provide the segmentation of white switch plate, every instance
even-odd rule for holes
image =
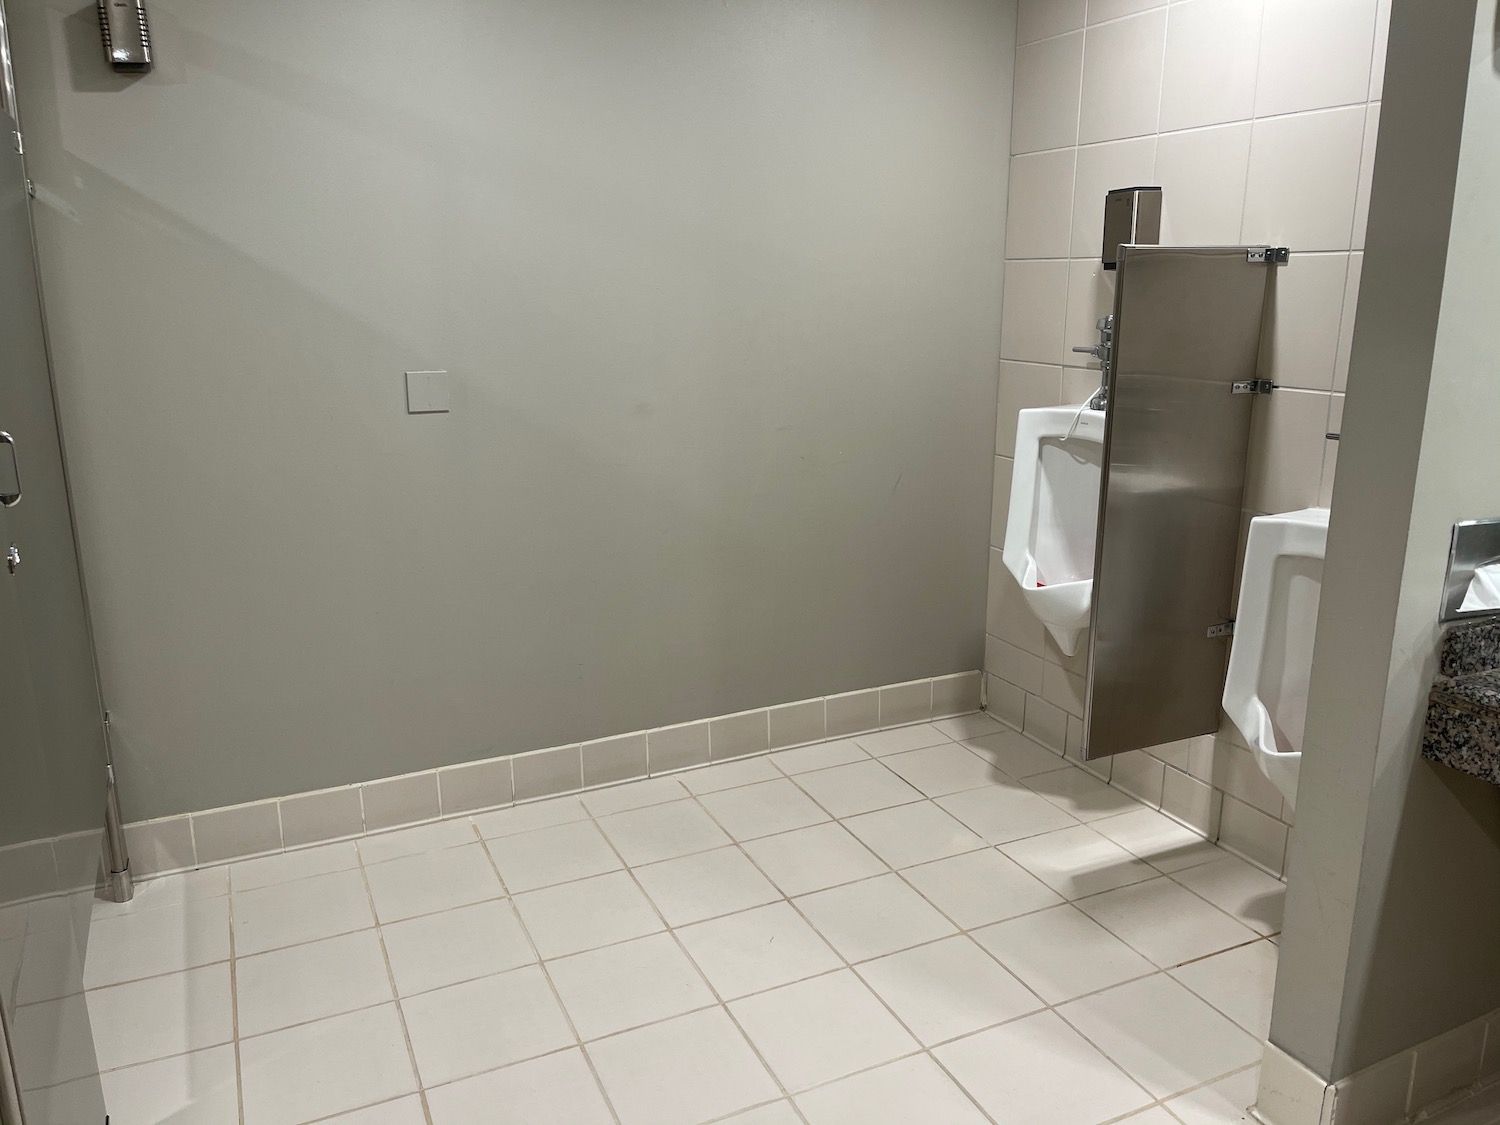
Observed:
[[[435,413],[448,413],[450,408],[450,390],[447,371],[406,371],[407,407],[409,414]]]

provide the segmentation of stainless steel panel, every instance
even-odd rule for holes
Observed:
[[[1449,558],[1439,616],[1440,622],[1495,616],[1498,611],[1461,609],[1476,568],[1500,561],[1500,518],[1457,522],[1453,526]]]
[[[1115,330],[1096,553],[1084,742],[1086,757],[1096,758],[1217,730],[1229,640],[1207,635],[1230,615],[1253,394],[1234,393],[1232,384],[1254,379],[1269,270],[1275,267],[1248,262],[1246,248],[1121,247],[1115,307]]]

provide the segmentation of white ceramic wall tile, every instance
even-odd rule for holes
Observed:
[[[819,699],[773,707],[768,710],[771,748],[788,747],[824,739],[826,730],[824,699]]]
[[[657,729],[648,732],[648,751],[650,771],[654,774],[705,764],[710,760],[710,738],[708,722],[696,722]]]
[[[1167,767],[1164,774],[1161,808],[1163,812],[1187,825],[1198,833],[1210,839],[1216,838],[1220,830],[1220,819],[1223,795],[1211,786],[1178,770]]]
[[[583,784],[589,786],[612,783],[647,775],[647,735],[641,732],[585,742],[581,747]]]
[[[464,765],[450,765],[438,770],[438,796],[445,817],[457,813],[467,813],[510,803],[516,794],[510,776],[510,759],[506,758],[487,762],[469,762]],[[285,827],[285,812],[281,817]]]
[[[514,756],[512,762],[515,796],[517,801],[575,791],[582,788],[581,749],[577,744]]]
[[[711,758],[716,761],[757,753],[769,749],[769,725],[767,712],[763,710],[740,713],[710,720]]]
[[[1036,695],[1027,695],[1023,729],[1027,735],[1060,755],[1065,748],[1067,712]]]
[[[1041,656],[1045,650],[1044,627],[1031,611],[1019,589],[1003,566],[1001,550],[992,548],[987,610],[987,633],[1016,646],[1036,656]]]
[[[1169,15],[1165,53],[1160,128],[1166,131],[1245,120],[1253,115],[1262,7],[1261,0],[1193,0],[1173,5]]]
[[[1274,873],[1279,874],[1283,871],[1288,830],[1285,824],[1234,798],[1224,797],[1218,839],[1221,844]]]
[[[372,831],[431,820],[440,815],[437,773],[429,772],[365,783],[361,788],[366,831]]]
[[[1223,245],[1236,243],[1241,231],[1250,152],[1251,124],[1247,122],[1161,135],[1157,142],[1155,182],[1163,188],[1162,244],[1193,245]],[[1218,0],[1196,0],[1192,7]]]
[[[1042,696],[1045,701],[1075,717],[1082,717],[1087,689],[1085,676],[1068,671],[1050,662],[1044,665],[1042,681]]]
[[[1363,253],[1357,252],[1350,255],[1344,300],[1342,306],[1338,348],[1333,385],[1333,390],[1340,393],[1346,390],[1357,309],[1357,302],[1362,271]]]
[[[362,835],[364,828],[361,794],[357,786],[285,797],[279,801],[284,845],[289,848],[329,840]]]
[[[1372,103],[1367,109],[1359,177],[1356,195],[1354,223],[1351,244],[1356,250],[1364,248],[1369,207],[1380,115],[1380,103]]]
[[[1415,1052],[1405,1052],[1337,1082],[1334,1097],[1336,1117],[1340,1125],[1346,1121],[1353,1125],[1372,1125],[1376,1122],[1397,1122],[1405,1119],[1409,1102]]]
[[[1017,21],[1017,42],[1021,45],[1082,28],[1085,23],[1086,0],[1020,0]]]
[[[1255,105],[1256,116],[1283,114],[1366,101],[1369,96],[1371,62],[1374,49],[1377,0],[1323,0],[1311,5],[1299,0],[1266,0]]]
[[[825,702],[827,736],[831,738],[872,730],[880,725],[878,690],[871,689],[826,697]]]
[[[1342,253],[1294,254],[1290,262],[1276,270],[1265,319],[1260,369],[1262,376],[1270,378],[1280,387],[1330,390],[1334,378],[1339,336],[1339,323],[1345,295],[1349,255]]]
[[[1015,685],[1030,694],[1040,694],[1042,690],[1044,662],[1041,657],[1030,653],[995,636],[986,636],[985,670],[990,674],[997,676]]]
[[[222,862],[233,858],[280,850],[282,845],[278,808],[275,802],[257,803],[196,813],[192,816],[197,862],[203,864]]]
[[[989,711],[1006,723],[1018,729],[1024,724],[1026,693],[1012,684],[993,676],[988,676],[986,680],[987,690],[986,705]]]
[[[1269,815],[1280,819],[1284,802],[1281,793],[1257,766],[1253,756],[1247,751],[1221,740],[1213,757],[1212,783],[1227,794],[1252,806]]]
[[[1084,144],[1153,134],[1157,131],[1167,19],[1166,8],[1161,8],[1090,28],[1086,32],[1078,143]]]
[[[931,682],[932,717],[956,716],[974,712],[981,706],[980,686],[982,674],[979,670],[933,678]],[[1001,495],[1009,497],[1009,481]]]
[[[1108,191],[1122,187],[1154,185],[1156,136],[1147,136],[1080,147],[1078,151],[1073,209],[1071,251],[1073,258],[1096,259],[1101,255],[1104,200]],[[1080,340],[1070,340],[1067,345],[1095,343],[1097,336]],[[1075,356],[1064,347],[1063,362],[1076,362]],[[1041,357],[1043,362],[1056,362],[1058,357],[1054,355]],[[1004,320],[1009,314],[1007,309],[1002,318],[1002,339],[1007,326]]]
[[[1007,205],[1006,254],[1008,259],[1043,258],[1065,258],[1069,252],[1075,155],[1076,149],[1069,147],[1051,151],[1016,156],[1011,159]]]
[[[1111,784],[1153,807],[1161,807],[1165,772],[1166,768],[1163,763],[1141,751],[1130,751],[1112,757]]]
[[[1080,93],[1085,33],[1076,31],[1068,34],[1018,47],[1016,52],[1012,112],[1011,147],[1014,154],[1059,148],[1077,143]]]
[[[932,718],[932,698],[931,679],[908,682],[879,689],[879,713],[882,726],[911,723]]]
[[[1099,363],[1090,357],[1070,350],[1073,346],[1090,346],[1098,341],[1097,320],[1112,312],[1115,286],[1115,272],[1104,270],[1098,256],[1100,238],[1096,237],[1092,257],[1072,260],[1069,264],[1068,295],[1063,362],[1071,366],[1062,372],[1064,383],[1059,402],[1076,404],[1084,401],[1100,383]],[[1074,392],[1066,385],[1069,377],[1082,374],[1070,368],[1083,368],[1087,374],[1082,376],[1084,389]]]
[[[1061,368],[1055,365],[1002,361],[999,366],[996,447],[997,456],[1014,457],[1018,411],[1028,408],[1058,405],[1060,400],[1061,384]],[[1066,242],[1065,238],[1062,257],[1066,255]],[[1069,185],[1069,200],[1071,205],[1071,179]]]
[[[189,817],[181,816],[127,825],[125,829],[127,846],[131,855],[133,869],[145,873],[161,873],[194,867],[195,863],[191,824]]]
[[[1329,402],[1326,393],[1280,388],[1269,396],[1259,396],[1254,404],[1246,475],[1245,506],[1255,512],[1287,512],[1315,505],[1323,458]]]
[[[1363,105],[1288,117],[1256,120],[1253,129],[1245,212],[1241,236],[1247,242],[1267,242],[1291,247],[1294,252],[1350,249],[1366,111]]]

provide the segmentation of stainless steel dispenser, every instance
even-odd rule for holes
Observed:
[[[1153,245],[1159,243],[1162,202],[1162,188],[1153,186],[1112,189],[1106,195],[1104,213],[1102,259],[1103,269],[1116,270],[1119,248],[1124,244]]]
[[[102,42],[106,60],[115,70],[125,72],[147,72],[152,66],[152,52],[149,26],[143,0],[98,0],[97,6]]]

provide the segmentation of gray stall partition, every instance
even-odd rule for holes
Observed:
[[[1244,247],[1169,247],[1128,245],[1120,249],[1092,605],[1084,754],[1095,758],[1217,731],[1228,649],[1227,630],[1235,574],[1252,402],[1263,386],[1256,382],[1257,357],[1269,274],[1277,254]]]

